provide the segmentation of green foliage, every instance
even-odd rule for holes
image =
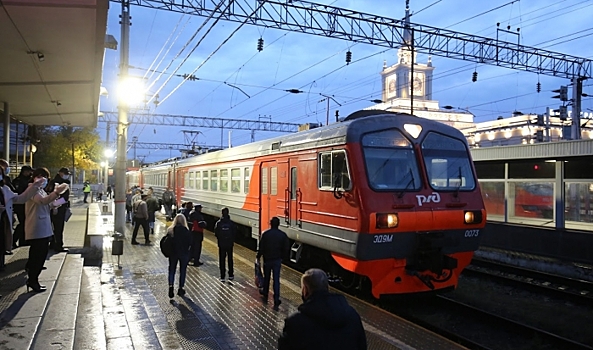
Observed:
[[[46,167],[54,174],[60,167],[76,168],[77,172],[81,170],[85,170],[88,178],[92,170],[96,170],[99,166],[99,163],[103,149],[98,133],[93,128],[59,127],[37,127],[38,137],[40,141],[37,145],[37,151],[34,156],[34,167]]]

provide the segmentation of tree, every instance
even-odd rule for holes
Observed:
[[[56,173],[61,167],[75,168],[77,172],[84,170],[89,174],[98,168],[102,153],[103,148],[100,142],[100,138],[97,132],[91,128],[59,127],[37,127],[37,133],[39,141],[34,158],[34,166],[37,167],[41,166],[49,169],[52,173]],[[92,181],[97,179],[89,179],[88,174],[86,178]]]

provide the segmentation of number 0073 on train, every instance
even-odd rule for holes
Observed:
[[[373,296],[437,291],[456,287],[460,273],[470,262],[474,251],[478,249],[482,230],[486,221],[486,213],[466,139],[460,131],[442,123],[405,114],[380,111],[358,111],[337,123],[271,139],[198,155],[189,158],[169,160],[128,172],[127,185],[151,186],[158,197],[168,187],[174,189],[179,202],[193,201],[202,204],[204,214],[217,217],[224,206],[229,208],[233,219],[241,228],[244,234],[257,240],[268,227],[270,219],[275,216],[281,219],[281,227],[291,240],[290,260],[294,263],[323,268],[345,285],[356,286],[370,283]]]

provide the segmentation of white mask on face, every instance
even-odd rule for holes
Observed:
[[[43,182],[42,183],[41,189],[42,187],[42,189],[46,187],[48,183],[48,179],[46,178],[45,177]]]
[[[70,175],[62,175],[62,177],[61,175],[62,179],[67,180],[70,178]]]

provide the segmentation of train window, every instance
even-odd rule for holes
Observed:
[[[469,152],[464,142],[458,139],[444,135],[430,132],[422,143],[422,149],[429,182],[432,188],[436,190],[473,190],[475,187],[475,181],[469,157]]]
[[[246,167],[245,169],[244,167],[244,192],[246,195],[249,191],[250,177],[250,169]]]
[[[419,190],[421,186],[421,178],[418,169],[415,153],[410,142],[399,130],[391,129],[363,135],[362,141],[364,153],[364,157],[369,184],[371,188],[378,191],[409,190]]]
[[[270,170],[270,194],[273,195],[277,195],[277,167],[271,167]]]
[[[209,188],[209,175],[208,171],[203,171],[202,174],[202,189],[204,190],[208,190]]]
[[[184,175],[184,180],[183,187],[187,187],[189,183],[189,174],[187,171]]]
[[[213,191],[217,191],[218,189],[218,170],[211,170],[210,173],[210,190]]]
[[[228,192],[228,171],[227,169],[223,169],[221,170],[220,171],[220,191],[223,192]]]
[[[262,177],[261,184],[261,193],[264,194],[268,194],[268,168],[262,168],[262,172],[261,177]]]
[[[291,200],[296,200],[297,198],[297,169],[296,167],[292,167],[291,170],[291,180],[290,178],[291,184]]]
[[[240,192],[241,178],[241,169],[237,168],[235,169],[231,169],[231,192],[235,193],[239,193]]]
[[[195,172],[190,172],[189,175],[189,181],[188,188],[193,189],[195,185]]]
[[[199,190],[200,188],[201,190],[201,182],[202,184],[201,177],[201,173],[202,172],[198,171],[196,173],[195,185],[195,189]]]
[[[318,184],[319,188],[331,190],[335,188],[346,190],[350,189],[350,176],[345,151],[333,151],[319,154],[318,163]]]

